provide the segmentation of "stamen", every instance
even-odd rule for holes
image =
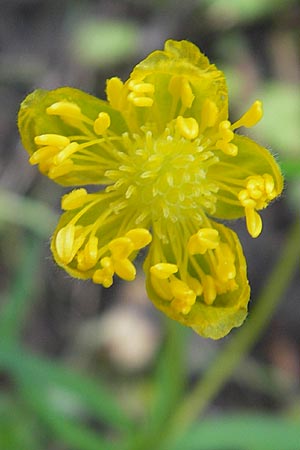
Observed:
[[[36,145],[45,146],[52,146],[60,148],[63,148],[70,144],[70,141],[68,137],[56,134],[45,134],[37,136],[33,139]]]
[[[126,233],[125,237],[129,238],[131,241],[133,245],[134,250],[138,250],[146,246],[150,243],[152,239],[152,235],[151,234],[147,229],[143,228],[137,228],[131,230]]]
[[[108,247],[112,254],[114,259],[121,260],[127,258],[134,249],[134,246],[131,240],[127,237],[120,237],[112,240],[108,245]]]
[[[135,267],[129,259],[125,258],[126,259],[114,259],[114,268],[117,275],[121,278],[127,281],[131,281],[135,279],[136,274],[136,270]]]
[[[39,149],[32,154],[29,159],[30,164],[34,165],[37,164],[45,162],[50,159],[57,154],[59,150],[57,147],[51,146],[46,146]]]
[[[248,128],[253,126],[260,121],[263,115],[262,102],[257,100],[252,105],[249,109],[239,120],[232,124],[232,129],[235,129],[240,127],[243,126]]]
[[[203,290],[203,294],[204,300],[207,305],[212,305],[216,298],[217,294],[215,283],[213,277],[210,275],[206,275],[202,278]]]
[[[201,118],[200,131],[202,132],[207,128],[213,127],[215,124],[217,120],[218,114],[218,109],[215,103],[209,99],[206,99],[203,104],[202,110],[201,113]]]
[[[250,235],[254,238],[258,237],[260,234],[262,230],[262,220],[260,216],[257,212],[253,207],[245,207],[246,221],[247,229]]]
[[[97,119],[94,122],[94,127],[93,125],[94,130],[97,135],[102,135],[106,132],[109,127],[111,123],[111,120],[109,114],[105,112],[100,112]]]
[[[113,77],[113,78],[107,80],[106,89],[107,98],[109,102],[113,108],[119,109],[121,96],[124,86],[123,82],[117,77]]]
[[[81,114],[81,110],[79,106],[77,104],[66,101],[62,101],[54,103],[46,109],[47,114],[51,115],[55,115],[68,116],[74,118],[81,119],[82,115]]]
[[[80,145],[76,142],[72,142],[69,144],[55,156],[54,155],[53,162],[54,164],[58,165],[62,163],[67,159],[74,153],[80,149]]]
[[[87,189],[81,188],[80,189],[76,189],[65,195],[62,198],[61,206],[63,210],[71,210],[76,209],[80,207],[84,204],[87,199],[88,194],[86,190]]]
[[[135,93],[131,92],[127,97],[130,102],[134,104],[134,106],[141,107],[151,107],[153,104],[153,99],[149,97],[147,97],[137,96]]]
[[[177,265],[169,263],[159,263],[152,266],[151,265],[150,272],[151,274],[158,279],[162,280],[168,278],[173,274],[178,272],[178,269]]]
[[[185,108],[189,108],[191,107],[195,97],[192,91],[189,81],[185,78],[182,79],[181,94],[181,99],[182,103]]]
[[[78,231],[80,231],[81,227],[73,225],[74,224],[69,224],[59,230],[56,236],[55,241],[55,246],[59,257],[64,264],[69,264],[73,259],[75,255],[83,243],[85,238],[84,234],[77,237]]]
[[[191,236],[188,242],[188,251],[191,255],[200,254],[204,254],[209,249],[217,249],[220,240],[218,231],[212,228],[202,228],[195,234]]]
[[[199,126],[197,122],[194,118],[190,117],[191,118],[185,118],[181,116],[178,116],[176,120],[176,127],[180,134],[182,136],[189,140],[195,139],[198,135],[199,131]]]
[[[154,91],[154,85],[150,83],[144,83],[140,81],[135,80],[131,80],[128,84],[128,88],[132,91],[128,94],[127,99],[136,106],[139,107],[151,107],[153,104],[153,98],[152,98],[146,95],[148,94],[153,95]]]

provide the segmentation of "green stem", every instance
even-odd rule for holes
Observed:
[[[300,220],[298,219],[292,227],[287,238],[285,246],[280,254],[280,257],[266,283],[262,292],[251,312],[249,318],[239,331],[234,334],[229,342],[196,385],[184,400],[178,408],[164,432],[167,442],[165,440],[160,448],[167,450],[172,447],[172,442],[175,442],[177,436],[183,434],[188,428],[205,410],[212,400],[229,378],[242,359],[255,343],[262,332],[265,328],[277,306],[292,277],[299,257],[300,239]]]

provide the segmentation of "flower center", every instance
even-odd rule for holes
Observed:
[[[126,150],[123,154],[123,160],[116,170],[109,170],[104,174],[116,183],[107,187],[107,191],[121,190],[120,194],[128,200],[128,206],[137,207],[141,210],[145,210],[141,217],[150,214],[153,221],[163,217],[173,222],[189,217],[201,221],[201,208],[211,215],[215,209],[217,186],[206,177],[209,166],[217,162],[218,158],[208,149],[209,141],[202,136],[195,139],[189,139],[181,135],[176,127],[171,125],[165,129],[163,134],[157,137],[150,129],[145,127],[141,135],[124,133],[123,138],[123,144]]]

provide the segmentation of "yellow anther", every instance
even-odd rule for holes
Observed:
[[[82,188],[78,188],[80,189],[76,189],[65,195],[62,198],[61,206],[63,210],[71,210],[76,209],[80,207],[84,204],[87,199],[87,194],[88,196],[86,189]]]
[[[189,81],[185,78],[181,76],[173,76],[170,81],[168,86],[168,90],[171,94],[176,100],[180,98],[183,106],[186,108],[190,108],[191,107],[195,97],[192,91]]]
[[[172,293],[174,297],[185,302],[189,305],[193,305],[195,303],[196,299],[196,295],[194,291],[183,281],[179,279],[175,278],[173,278],[170,283],[170,288]]]
[[[151,234],[147,229],[143,228],[137,228],[129,231],[125,234],[125,237],[129,238],[131,241],[133,245],[134,250],[138,250],[146,246],[150,243],[152,239],[152,235]]]
[[[234,144],[227,142],[223,140],[218,140],[216,143],[216,148],[222,150],[223,152],[224,153],[230,156],[236,156],[238,153],[238,147]]]
[[[131,240],[127,237],[118,237],[120,238],[113,239],[108,245],[108,247],[112,254],[114,260],[122,260],[126,258],[130,255],[134,249],[134,246]]]
[[[46,109],[47,114],[52,115],[56,115],[67,116],[75,118],[81,119],[81,110],[79,106],[77,104],[66,101],[62,101],[54,103]]]
[[[231,128],[231,125],[229,121],[225,120],[219,124],[219,133],[221,137],[221,139],[225,141],[225,142],[229,142],[233,139],[234,135],[234,134],[230,128]]]
[[[114,260],[114,268],[117,275],[121,278],[127,281],[131,281],[135,279],[136,274],[136,270],[135,267],[130,260],[125,258],[126,259],[120,259]]]
[[[189,140],[195,139],[198,135],[199,131],[199,126],[197,122],[194,118],[190,117],[191,118],[187,118],[180,116],[178,116],[176,120],[176,127],[181,136],[182,136]]]
[[[205,275],[202,279],[203,288],[203,292],[204,302],[208,305],[214,304],[213,303],[216,298],[217,294],[214,278],[210,275]]]
[[[189,108],[191,107],[195,97],[193,93],[189,82],[187,79],[183,78],[182,80],[181,91],[181,100],[184,107]]]
[[[235,257],[228,244],[224,243],[220,243],[219,247],[216,249],[216,253],[218,260],[218,264],[216,268],[217,273],[219,278],[222,282],[226,282],[235,278],[236,274],[236,268],[234,263]]]
[[[255,125],[256,125],[256,123],[260,121],[263,115],[262,102],[257,100],[252,105],[246,113],[237,121],[232,125],[232,129],[234,129],[238,128],[242,126],[247,127],[251,127]]]
[[[191,255],[198,254],[203,254],[209,249],[214,249],[218,247],[220,239],[218,231],[212,228],[201,228],[198,232],[191,236],[188,242],[188,251]]]
[[[85,260],[86,266],[90,266],[87,268],[93,267],[96,263],[98,260],[98,238],[95,236],[91,236],[85,246],[84,250]]]
[[[169,263],[159,263],[152,266],[151,265],[150,271],[153,276],[161,280],[169,278],[172,274],[178,273],[178,269],[177,265]]]
[[[148,83],[138,82],[134,80],[131,80],[128,84],[128,88],[134,92],[140,94],[148,93],[149,94],[153,94],[155,90],[154,86],[152,83]]]
[[[77,250],[74,251],[75,233],[76,229],[74,225],[67,225],[59,230],[56,236],[55,243],[56,248],[58,256],[64,264],[69,264],[73,259]]]
[[[151,283],[154,290],[157,295],[161,298],[166,301],[170,301],[173,299],[173,295],[170,288],[170,284],[168,280],[166,279],[161,279],[159,278],[155,275],[151,273],[151,269],[150,268],[151,278]]]
[[[109,114],[105,112],[100,112],[97,119],[94,122],[94,127],[93,125],[94,130],[97,135],[101,135],[104,134],[109,127],[111,123],[111,120]]]
[[[212,127],[214,126],[217,120],[218,114],[218,109],[216,104],[212,101],[208,99],[206,99],[203,104],[203,105],[201,113],[201,120],[200,127],[201,131],[203,131],[207,128]]]
[[[115,272],[112,272],[105,268],[101,269],[99,269],[95,271],[92,278],[93,278],[93,282],[99,284],[103,285],[103,287],[108,288],[113,285],[113,273]]]
[[[113,77],[113,78],[107,80],[106,88],[106,92],[108,100],[112,107],[118,109],[120,102],[121,94],[124,87],[124,85],[122,81],[117,77]]]
[[[253,207],[245,207],[246,221],[247,229],[250,235],[254,238],[258,237],[260,234],[262,230],[262,220],[260,216],[257,212]]]
[[[43,162],[45,162],[50,159],[50,160],[56,155],[59,150],[57,147],[51,146],[46,146],[39,149],[33,153],[29,159],[30,164],[34,165]]]
[[[103,257],[100,262],[102,267],[111,273],[111,276],[114,273],[113,262],[111,258],[106,256],[107,257]]]
[[[265,192],[265,185],[264,180],[262,177],[259,176],[255,177],[250,177],[246,185],[246,188],[248,192],[250,197],[256,200],[261,198],[262,196]]]
[[[268,199],[272,199],[276,197],[277,195],[277,193],[275,189],[275,185],[273,177],[269,174],[264,174],[263,176],[265,184],[265,191],[268,197]]]
[[[77,142],[72,142],[69,144],[55,156],[54,155],[53,162],[54,164],[58,165],[62,163],[66,160],[74,153],[78,150],[79,150],[80,146]]]
[[[149,97],[141,96],[138,95],[133,92],[131,92],[127,97],[130,102],[133,103],[134,106],[141,107],[151,107],[153,104],[153,99]]]
[[[242,206],[247,207],[253,207],[253,209],[256,205],[256,201],[255,200],[250,198],[248,190],[244,189],[239,192],[238,197],[239,201],[241,202]]]
[[[63,148],[67,146],[70,142],[70,140],[66,137],[61,135],[55,134],[45,134],[37,136],[34,139],[35,144],[41,146],[52,146],[60,148]]]
[[[189,276],[187,278],[187,282],[188,284],[194,292],[195,292],[196,296],[200,296],[203,292],[203,288],[199,280],[193,277]]]
[[[55,179],[59,177],[63,176],[70,173],[73,170],[74,166],[73,162],[71,160],[67,160],[58,166],[51,166],[48,173],[48,177],[51,179]]]

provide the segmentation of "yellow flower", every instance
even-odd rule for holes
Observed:
[[[283,180],[278,166],[270,153],[247,137],[235,134],[236,128],[254,126],[262,116],[261,103],[257,100],[237,122],[231,123],[228,118],[228,96],[224,75],[190,42],[168,40],[163,51],[155,51],[135,67],[125,84],[118,77],[107,80],[107,101],[103,101],[73,88],[62,88],[52,91],[37,90],[25,99],[19,112],[19,126],[23,143],[30,155],[29,163],[38,165],[41,172],[64,186],[104,185],[101,191],[90,193],[83,187],[73,190],[62,198],[63,213],[52,240],[51,246],[56,262],[73,276],[84,279],[90,278],[106,287],[112,286],[114,274],[127,281],[135,279],[136,269],[133,263],[138,251],[149,245],[149,250],[144,265],[147,290],[150,298],[157,307],[170,317],[192,328],[202,336],[218,339],[243,322],[246,316],[250,292],[246,271],[246,263],[240,243],[235,233],[214,219],[235,219],[245,216],[248,231],[255,238],[262,231],[262,222],[258,212],[282,192]]]

